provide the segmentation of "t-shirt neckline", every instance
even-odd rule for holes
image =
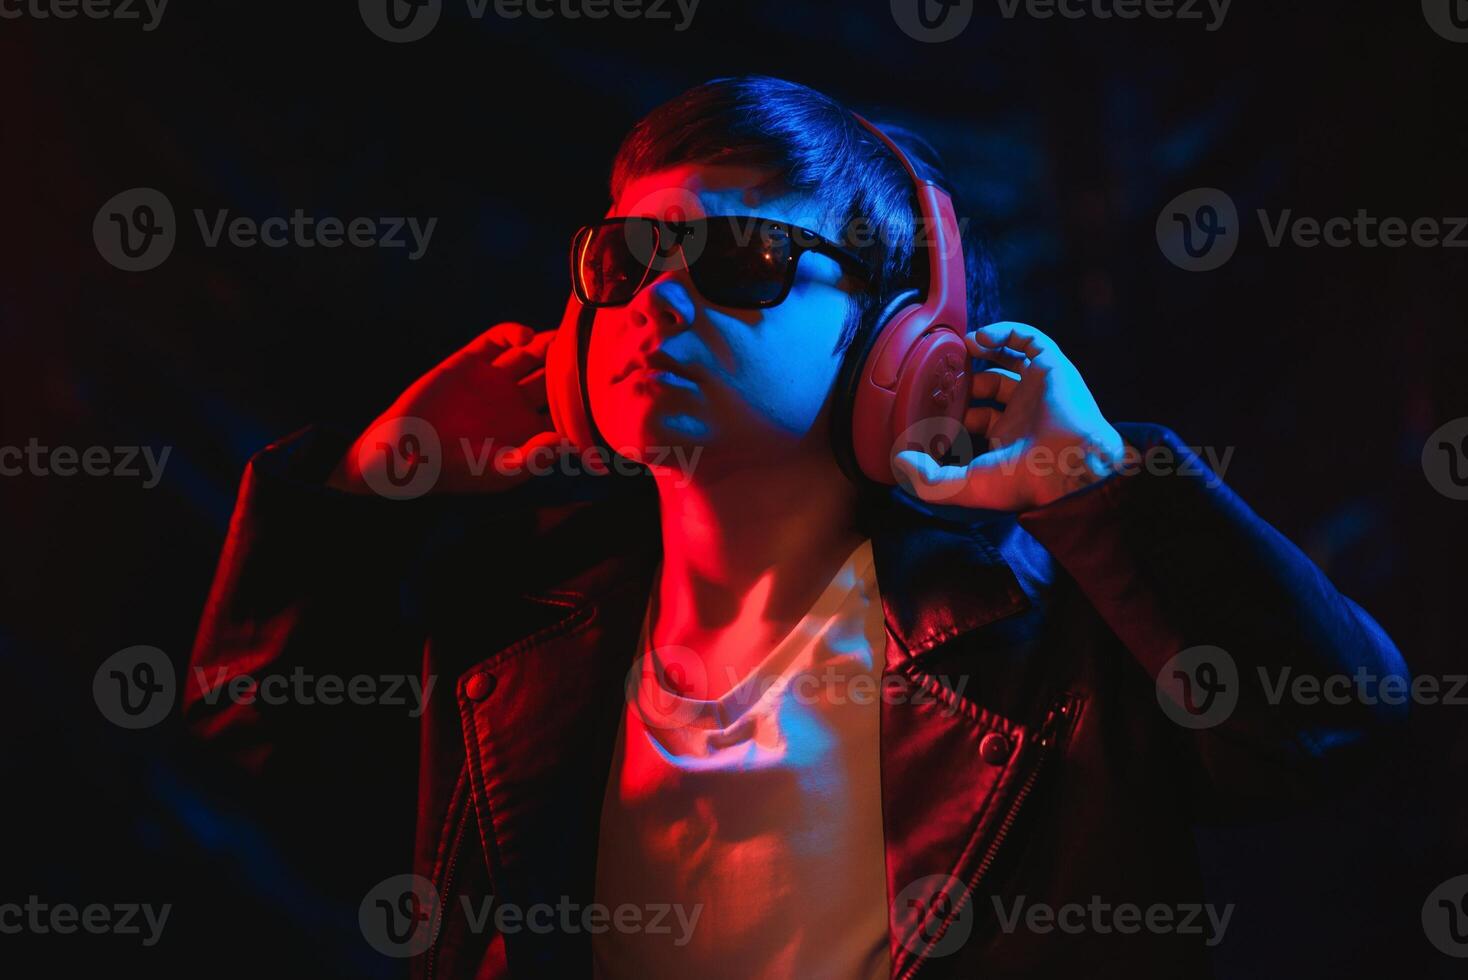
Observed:
[[[855,548],[833,575],[809,610],[775,646],[735,684],[719,698],[708,700],[687,697],[672,690],[663,683],[663,665],[656,653],[649,650],[653,595],[649,597],[639,640],[640,666],[650,658],[660,706],[668,705],[689,728],[728,729],[750,714],[763,708],[781,685],[776,683],[803,650],[816,641],[822,630],[829,626],[842,602],[868,578],[873,560],[871,538],[865,538]]]

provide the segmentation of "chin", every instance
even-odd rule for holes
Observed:
[[[619,403],[613,412],[597,417],[598,428],[608,445],[622,456],[640,463],[655,462],[672,449],[680,448],[691,449],[696,446],[707,446],[714,431],[705,419],[683,412],[672,411],[654,404],[634,404]]]

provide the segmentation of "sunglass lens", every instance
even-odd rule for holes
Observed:
[[[708,234],[701,254],[689,268],[695,286],[712,303],[737,308],[754,308],[768,306],[776,302],[783,292],[793,246],[787,233],[778,227],[756,225],[752,227],[728,219],[710,221]]]
[[[641,220],[628,220],[597,225],[587,229],[579,243],[576,267],[577,280],[586,301],[598,305],[618,305],[628,302],[642,284],[648,270],[648,257],[656,255],[657,231],[655,223]]]

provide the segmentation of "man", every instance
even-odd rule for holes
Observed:
[[[1214,477],[1165,428],[1111,425],[1058,345],[1038,328],[992,320],[992,283],[981,254],[965,242],[973,403],[962,421],[981,452],[960,466],[894,445],[893,467],[908,492],[886,490],[844,468],[831,442],[845,357],[928,265],[911,182],[894,153],[835,101],[792,82],[752,77],[714,80],[656,109],[629,134],[614,163],[609,213],[577,236],[568,320],[591,316],[584,369],[589,414],[607,444],[649,476],[571,474],[597,464],[573,453],[547,420],[544,357],[554,335],[501,323],[424,376],[351,444],[314,430],[268,448],[251,464],[195,651],[191,707],[200,726],[265,770],[313,735],[293,714],[207,699],[201,682],[316,662],[327,645],[444,681],[422,717],[414,895],[414,967],[427,976],[776,976],[1047,975],[1078,965],[1090,975],[1201,975],[1227,918],[1187,916],[1202,900],[1189,828],[1318,797],[1378,757],[1396,719],[1387,706],[1272,703],[1259,679],[1287,667],[1297,675],[1403,674],[1401,659],[1379,627]],[[1171,908],[1171,927],[1127,928],[1094,910],[1127,906]],[[1041,929],[1023,914],[1031,906],[1092,909],[1083,927]],[[407,502],[379,498],[427,463],[438,467],[432,493]],[[916,138],[890,131],[936,180],[941,168]],[[628,246],[654,224],[693,236]],[[770,229],[803,243],[772,263]],[[511,917],[474,916],[488,896]],[[772,287],[760,300],[741,275]]]

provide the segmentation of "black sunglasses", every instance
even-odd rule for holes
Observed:
[[[605,219],[580,229],[573,238],[571,254],[572,285],[578,301],[593,308],[624,305],[658,273],[674,265],[674,253],[681,253],[695,287],[709,303],[732,308],[756,309],[774,307],[784,300],[792,288],[799,259],[805,252],[816,252],[834,259],[851,275],[868,281],[872,274],[856,254],[810,230],[776,220],[740,215],[706,217],[675,222],[645,217],[620,217]]]

